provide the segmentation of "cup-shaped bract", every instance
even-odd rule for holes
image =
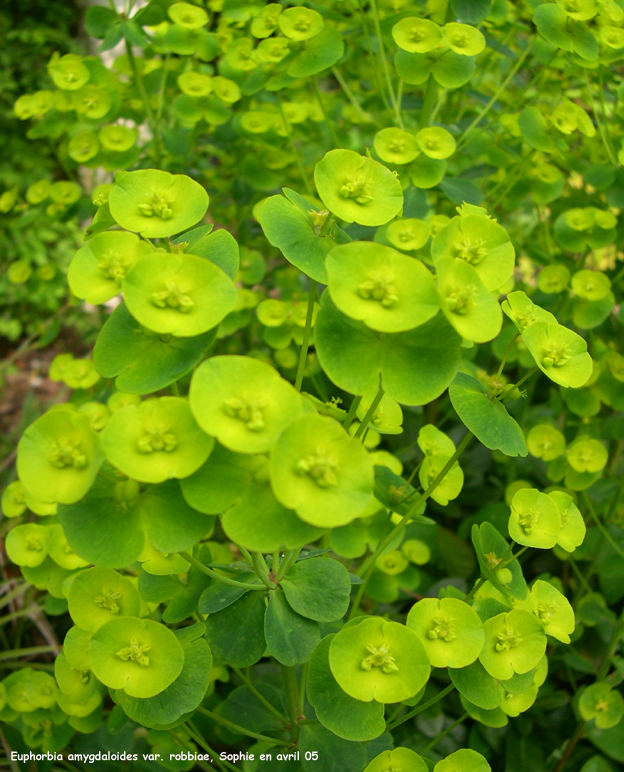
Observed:
[[[201,185],[186,175],[173,175],[167,172],[151,169],[145,169],[117,175],[116,183],[109,195],[109,204],[111,215],[122,228],[139,233],[148,238],[158,238],[170,236],[190,228],[203,218],[208,208],[209,201],[207,193]]]
[[[538,275],[537,280],[538,287],[543,293],[548,294],[558,293],[563,291],[567,287],[570,280],[570,272],[567,267],[561,264],[551,264],[543,268]]]
[[[278,24],[278,18],[283,9],[281,3],[270,3],[262,8],[258,14],[253,19],[251,26],[251,33],[254,37],[262,39],[267,38],[276,31]]]
[[[370,426],[381,434],[400,434],[402,430],[403,413],[399,404],[387,394],[384,394],[380,402],[374,412],[370,420]],[[369,392],[363,396],[356,412],[357,418],[362,421],[373,402],[377,394]]]
[[[11,561],[17,565],[35,567],[41,564],[47,556],[51,532],[47,527],[34,523],[26,523],[18,525],[10,530],[6,538],[6,551]]]
[[[491,767],[483,755],[471,749],[466,748],[458,750],[436,764],[434,768],[434,772],[491,772]]]
[[[50,411],[39,418],[26,429],[18,444],[17,461],[18,474],[27,491],[36,492],[38,498],[46,502],[74,503],[82,498],[90,488],[104,459],[98,435],[92,430],[88,416],[77,412],[70,408],[63,407]]]
[[[592,374],[593,366],[592,359],[587,350],[587,342],[580,336],[565,326],[555,323],[538,322],[526,328],[522,334],[523,341],[531,354],[540,370],[556,383],[565,388],[580,388],[586,383]]]
[[[430,20],[413,17],[408,17],[395,24],[392,29],[392,35],[399,48],[411,53],[419,53],[424,54],[436,48],[442,42],[442,31],[436,23]]]
[[[440,295],[442,310],[450,323],[463,338],[479,343],[493,340],[498,334],[502,326],[502,312],[498,301],[484,285],[474,267],[467,263],[450,257],[441,257],[436,262],[438,290]]]
[[[122,617],[108,621],[95,632],[90,641],[89,652],[91,667],[96,677],[109,688],[122,689],[130,696],[144,699],[152,697],[166,689],[181,673],[184,662],[184,651],[178,637],[164,625],[154,621],[128,617]]]
[[[427,772],[428,768],[423,758],[408,748],[400,747],[392,750],[388,750],[384,751],[373,759],[364,770],[364,772],[388,772],[388,770],[401,770],[401,772]]]
[[[426,651],[432,666],[459,668],[466,667],[477,659],[484,645],[485,635],[482,622],[474,609],[465,602],[455,598],[425,598],[416,603],[411,609],[406,620],[406,625],[417,633]]]
[[[565,13],[569,17],[577,21],[585,21],[594,18],[598,12],[599,8],[597,0],[555,0],[557,4]]]
[[[575,630],[575,617],[574,612],[567,598],[555,587],[551,583],[538,579],[533,584],[530,593],[530,602],[535,614],[542,624],[545,633],[564,643],[570,643],[570,636]]]
[[[557,542],[557,537],[562,525],[561,518],[557,504],[548,495],[530,487],[516,491],[511,503],[511,511],[509,521],[509,535],[513,540],[522,545],[545,549],[551,549]]]
[[[454,22],[448,22],[441,30],[442,36],[445,42],[454,53],[466,56],[476,56],[484,50],[486,45],[486,41],[484,35],[476,28],[467,24]]]
[[[594,719],[596,727],[600,729],[606,729],[616,726],[621,720],[624,713],[624,700],[620,692],[607,682],[599,682],[590,685],[583,691],[578,704],[580,714],[586,722]]]
[[[184,253],[169,254],[157,252],[137,261],[124,280],[123,289],[126,304],[133,317],[142,325],[159,334],[171,334],[178,337],[189,337],[202,334],[219,324],[235,307],[237,296],[236,286],[226,273],[208,259]]]
[[[274,368],[256,359],[239,356],[215,356],[202,363],[193,374],[189,394],[191,409],[200,427],[208,434],[217,438],[222,445],[237,453],[264,453],[270,450],[279,434],[289,423],[303,412],[301,397],[291,384],[284,380]]]
[[[27,507],[26,496],[26,489],[21,481],[15,480],[6,487],[2,494],[1,505],[2,512],[6,518],[18,517],[23,514]]]
[[[371,500],[373,487],[373,467],[367,451],[359,441],[349,436],[338,422],[331,418],[318,415],[304,415],[294,420],[279,436],[271,454],[270,465],[271,486],[277,499],[284,506],[295,510],[301,519],[310,524],[323,528],[345,525],[363,514]]]
[[[403,625],[377,617],[365,619],[358,624],[344,627],[331,642],[329,652],[329,664],[334,677],[342,689],[353,698],[366,702],[395,703],[411,698],[427,683],[430,673],[430,664],[425,650],[417,634]]]
[[[180,397],[163,397],[148,399],[137,406],[129,405],[113,415],[102,433],[102,447],[110,463],[133,480],[148,483],[159,483],[172,478],[184,478],[192,474],[206,461],[214,446],[214,440],[203,432],[196,423],[187,400]]]
[[[611,292],[611,281],[607,275],[598,271],[586,270],[582,270],[575,273],[572,277],[572,288],[578,296],[590,301],[600,300]]]
[[[442,506],[447,506],[450,501],[456,499],[463,487],[464,475],[459,463],[455,462],[431,494],[431,498]],[[419,470],[419,480],[425,491],[439,475],[449,461],[452,454],[448,455],[443,453],[434,455],[426,455]]]
[[[599,472],[605,467],[608,460],[608,452],[605,447],[599,440],[585,436],[578,438],[567,447],[566,456],[569,465],[578,472],[587,472],[594,473]]]
[[[316,165],[314,175],[315,183],[320,197],[326,207],[339,218],[348,223],[355,222],[362,225],[373,226],[382,226],[399,214],[403,205],[403,193],[400,181],[390,170],[369,156],[364,157],[353,151],[344,149],[336,149],[328,152]]]
[[[513,677],[514,673],[523,674],[535,668],[545,653],[547,641],[541,621],[532,613],[521,608],[496,615],[484,622],[485,642],[479,657],[480,662],[488,673],[498,680],[507,680]]]
[[[431,557],[431,551],[429,546],[423,541],[416,539],[407,539],[401,546],[401,550],[411,563],[418,565],[424,565],[428,563]]]
[[[334,304],[349,317],[363,322],[367,327],[382,332],[401,332],[413,329],[425,323],[439,311],[439,298],[432,274],[424,264],[389,247],[373,242],[351,242],[332,249],[325,260],[329,279],[329,291]]]
[[[109,151],[120,153],[127,151],[135,145],[137,138],[137,132],[125,126],[118,124],[103,126],[98,133],[98,137],[102,147]]]
[[[71,101],[73,108],[78,113],[92,120],[98,120],[102,118],[110,111],[111,105],[111,100],[109,95],[104,89],[94,85],[89,84],[72,93]]]
[[[56,51],[47,66],[50,76],[58,88],[69,91],[74,91],[86,84],[90,77],[90,71],[83,62],[80,56],[73,54],[67,54],[62,57]]]
[[[514,269],[515,251],[506,230],[489,216],[476,214],[466,214],[454,218],[433,238],[431,255],[436,265],[441,258],[453,258],[470,265],[474,268],[486,289],[491,291],[499,289],[511,278]]]
[[[426,456],[434,456],[442,454],[449,457],[453,455],[456,449],[453,440],[432,424],[427,424],[419,430],[417,444]]]
[[[82,131],[76,134],[70,141],[68,147],[68,155],[78,163],[85,163],[96,156],[99,150],[99,143],[97,138],[92,132]]]
[[[304,41],[309,39],[320,33],[324,26],[324,21],[322,16],[316,11],[303,7],[295,7],[284,10],[277,18],[277,22],[282,33],[288,38],[295,41]]]
[[[420,249],[427,243],[431,234],[431,226],[423,220],[412,218],[396,220],[389,225],[386,231],[386,237],[394,247],[403,251],[412,251]]]
[[[67,596],[70,614],[76,626],[89,633],[114,618],[129,616],[138,616],[141,603],[138,591],[132,581],[112,569],[95,567],[81,572],[72,580]]]
[[[420,153],[416,139],[413,134],[398,128],[390,127],[377,132],[374,138],[374,148],[380,159],[386,163],[401,165],[409,163],[415,159]]]
[[[562,525],[560,530],[557,535],[557,544],[563,549],[568,552],[572,552],[583,543],[586,532],[586,526],[582,514],[571,496],[563,491],[553,491],[548,494],[551,499],[556,503],[558,507]]]
[[[416,141],[421,151],[430,158],[439,159],[446,159],[454,154],[456,147],[456,142],[453,136],[446,129],[439,127],[428,127],[420,130],[416,136]]]
[[[199,97],[206,96],[212,92],[212,78],[205,74],[189,71],[178,76],[177,81],[178,85],[184,94],[194,97]]]
[[[187,29],[199,29],[208,23],[208,15],[204,9],[196,5],[184,2],[178,2],[169,6],[167,12],[170,19],[176,24]]]
[[[508,294],[502,304],[503,311],[514,324],[521,334],[528,327],[538,322],[553,323],[557,323],[556,317],[551,313],[543,309],[537,305],[522,291],[515,291]]]
[[[545,461],[551,461],[559,457],[564,453],[566,444],[565,437],[560,431],[550,424],[541,424],[532,427],[527,436],[527,446],[530,454],[537,458],[541,458]]]
[[[103,303],[121,292],[121,285],[128,272],[139,258],[153,251],[150,245],[134,234],[121,231],[108,231],[97,235],[76,252],[68,269],[68,280],[70,288],[76,296],[94,305]]]

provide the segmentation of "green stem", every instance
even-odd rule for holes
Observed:
[[[384,395],[383,387],[380,386],[379,390],[368,409],[362,421],[355,434],[356,439],[361,437],[374,415]]]
[[[170,389],[173,396],[180,396],[180,392],[179,388],[178,383],[174,381],[171,385],[170,383]]]
[[[513,345],[520,336],[520,332],[516,332],[516,333],[510,341],[505,351],[499,368],[497,372],[497,377],[501,375],[508,356],[510,352]]]
[[[422,755],[426,755],[436,744],[450,733],[454,729],[462,723],[469,715],[468,713],[464,713],[462,716],[448,726],[444,731],[439,734],[428,743],[422,751]]]
[[[419,123],[421,129],[429,126],[437,100],[438,92],[437,83],[432,74],[430,75],[427,84],[424,97],[423,106],[420,114]]]
[[[185,560],[205,574],[222,583],[239,588],[247,590],[262,591],[266,589],[264,585],[240,582],[221,575],[207,567],[195,558],[190,553],[183,551],[178,552]]]
[[[252,553],[252,558],[254,570],[259,578],[268,589],[274,589],[275,585],[269,578],[266,568],[266,563],[263,567],[263,559],[259,552]]]
[[[624,557],[624,552],[613,538],[606,527],[601,521],[596,512],[586,492],[583,490],[582,495],[592,518],[604,537],[613,549],[622,557]]]
[[[13,651],[0,652],[0,661],[3,661],[25,657],[33,656],[46,653],[56,653],[60,650],[58,646],[50,645],[45,646],[41,646],[18,649],[12,650]]]
[[[14,619],[34,613],[43,609],[43,605],[33,604],[0,618],[0,627]]]
[[[511,384],[503,390],[499,396],[493,399],[493,402],[498,402],[505,398],[514,391],[536,372],[540,369],[536,366],[527,373],[515,384]]]
[[[287,118],[278,92],[275,92],[277,102],[287,133],[288,142],[295,157],[296,163],[304,186],[308,195],[313,195],[313,191],[309,180],[302,163],[300,155],[294,141],[292,129],[291,125]]]
[[[358,101],[345,80],[337,68],[333,67],[332,69],[332,73],[338,82],[350,102],[359,115],[361,119],[366,120],[368,116]]]
[[[289,729],[293,742],[297,742],[299,738],[301,730],[299,723],[301,716],[299,710],[299,698],[298,685],[295,668],[281,665],[282,673],[285,686],[290,720],[290,724]]]
[[[299,701],[298,708],[300,717],[304,715],[305,701],[307,681],[309,663],[307,662],[303,664],[299,686]],[[301,723],[301,720],[298,722]]]
[[[337,135],[333,124],[330,120],[324,106],[318,87],[315,76],[311,76],[310,81],[317,101],[319,105],[324,118],[325,124],[326,124],[333,141],[335,147],[340,148],[340,141]]]
[[[417,511],[421,504],[429,498],[461,455],[474,435],[470,432],[468,432],[452,456],[426,490],[418,498],[388,536],[379,543],[375,551],[364,563],[357,572],[360,577],[364,574],[388,545],[407,525],[412,517]]]
[[[485,116],[496,102],[501,94],[516,74],[526,59],[532,48],[535,38],[533,38],[526,49],[519,58],[514,67],[490,100],[463,133],[457,142],[457,150],[465,143],[469,135]]]
[[[158,129],[141,74],[139,73],[137,65],[130,42],[126,38],[125,45],[128,59],[133,75],[134,80],[144,105],[148,122],[153,135],[155,163],[157,167],[160,165],[161,151]]]
[[[208,753],[220,769],[223,770],[229,769],[235,772],[240,772],[240,770],[232,764],[225,760],[221,761],[218,754],[209,746],[201,735],[199,731],[189,719],[183,724],[192,740],[193,740]]]
[[[584,722],[578,724],[574,734],[571,736],[566,745],[566,749],[562,757],[558,763],[551,772],[561,772],[577,744],[582,737],[585,729],[585,725]]]
[[[360,396],[354,396],[351,405],[347,414],[344,420],[343,427],[347,432],[356,416],[358,407],[359,407],[362,397]]]
[[[331,226],[336,219],[332,213],[328,213],[328,214],[324,221],[319,234],[320,237],[325,237],[327,234]]]
[[[300,553],[301,549],[294,549],[285,553],[276,575],[275,576],[275,582],[279,583],[281,580],[288,572],[297,559]]]
[[[370,0],[370,4],[373,11],[373,15],[376,33],[378,40],[380,57],[384,71],[391,102],[394,109],[396,123],[399,128],[404,129],[402,120],[400,106],[395,95],[385,50],[376,0]]]
[[[390,731],[434,705],[441,700],[455,688],[454,684],[450,684],[434,697],[425,703],[420,705],[394,722],[387,724],[386,731]]]
[[[593,87],[589,78],[588,71],[585,71],[585,77],[588,89],[592,111],[596,120],[601,138],[608,156],[613,166],[618,166],[618,161],[614,154],[609,142],[604,123],[600,116],[595,103],[593,92]],[[606,119],[606,115],[602,117]]]
[[[251,737],[259,741],[279,745],[289,745],[289,742],[251,731],[234,723],[211,711],[200,706],[195,709],[207,717],[226,727],[236,733]]]
[[[624,610],[616,624],[606,653],[597,676],[597,682],[604,680],[608,673],[611,663],[611,661],[616,651],[621,638],[624,634]]]
[[[301,391],[308,351],[314,310],[314,306],[316,301],[316,291],[317,283],[314,279],[310,279],[310,289],[306,319],[302,343],[298,365],[295,382],[295,387],[297,391]]]
[[[29,582],[23,581],[16,588],[0,597],[0,608],[1,608],[8,604],[17,597],[24,593],[28,588],[32,586]]]
[[[261,692],[255,687],[251,681],[239,668],[232,666],[232,670],[239,676],[258,700],[272,713],[282,722],[287,725],[288,719],[267,700]]]

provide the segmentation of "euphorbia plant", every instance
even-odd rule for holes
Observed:
[[[0,695],[10,740],[59,751],[124,732],[168,769],[192,768],[174,753],[204,751],[222,768],[279,769],[278,753],[292,753],[289,770],[502,770],[501,743],[509,760],[526,753],[554,771],[586,760],[585,736],[612,759],[624,760],[615,735],[622,716],[617,649],[624,627],[607,605],[621,602],[621,450],[622,363],[618,350],[618,211],[621,181],[612,141],[619,125],[616,94],[593,94],[620,56],[612,43],[624,15],[617,3],[544,3],[517,10],[502,3],[374,3],[326,8],[151,3],[129,16],[100,6],[88,12],[87,27],[108,49],[124,38],[127,51],[110,71],[95,57],[57,56],[48,64],[56,95],[22,97],[15,108],[21,117],[44,116],[39,126],[77,164],[114,173],[93,194],[93,218],[67,272],[74,297],[106,308],[91,358],[56,357],[49,375],[74,390],[68,403],[51,408],[26,428],[17,448],[17,479],[4,490],[8,556],[53,609],[72,618],[52,678],[28,666],[5,677]],[[564,66],[573,71],[550,118],[548,99]],[[236,768],[227,757],[232,748],[254,756]],[[479,86],[488,96],[481,108],[469,89]],[[548,716],[555,729],[531,733]]]

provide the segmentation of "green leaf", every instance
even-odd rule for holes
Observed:
[[[384,709],[381,703],[356,700],[345,693],[336,682],[329,666],[329,647],[334,635],[328,635],[318,644],[311,657],[308,670],[307,687],[307,697],[316,712],[317,717],[326,728],[343,739],[359,742],[367,742],[380,736],[385,730]]]
[[[598,42],[586,24],[577,20],[572,27],[568,27],[568,15],[557,5],[553,3],[544,3],[536,9],[533,19],[541,35],[552,44],[564,50],[576,53],[583,58],[589,61],[597,61],[599,54],[599,46]]]
[[[451,0],[452,9],[455,17],[459,19],[464,23],[472,25],[477,25],[487,18],[492,9],[493,0]]]
[[[198,611],[203,614],[214,614],[226,608],[231,605],[244,595],[248,590],[225,584],[217,580],[214,583],[203,591],[200,597],[198,607]],[[243,582],[250,583],[256,574],[250,573],[237,574],[237,579]]]
[[[120,568],[128,565],[137,559],[143,548],[145,540],[145,534],[140,515],[139,497],[132,502],[116,501],[114,495],[114,485],[99,477],[85,497],[75,504],[58,506],[58,517],[70,546],[79,556],[95,565],[107,568]]]
[[[463,373],[459,373],[450,387],[449,392],[452,404],[461,420],[483,445],[492,450],[501,450],[506,456],[528,456],[528,451],[524,435],[520,427],[501,403],[490,400],[484,387],[475,379]]]
[[[365,748],[360,744],[344,740],[338,737],[323,726],[319,725],[304,725],[299,744],[303,772],[361,772],[367,761],[367,754]],[[318,760],[315,760],[316,756],[315,751],[318,755]],[[306,761],[306,754],[309,758]]]
[[[275,714],[269,710],[247,686],[241,686],[230,692],[225,700],[219,707],[219,715],[250,731],[256,732],[277,731],[283,729],[283,724]],[[278,709],[283,709],[279,692],[271,685],[262,681],[257,681],[254,685],[255,689],[263,695],[267,701]]]
[[[281,583],[290,606],[301,615],[319,622],[332,622],[342,618],[347,611],[350,598],[351,584],[348,571],[342,564],[335,560],[324,558],[317,558],[298,562],[291,569]]]
[[[343,37],[339,30],[326,26],[320,33],[306,41],[306,47],[297,53],[289,65],[287,72],[291,77],[302,78],[315,75],[333,66],[344,55],[344,46]]]
[[[531,147],[546,153],[555,153],[558,147],[549,132],[549,128],[545,118],[537,107],[526,107],[521,112],[518,119],[518,125],[523,138]]]
[[[459,669],[448,668],[448,672],[452,682],[463,697],[478,707],[487,710],[494,710],[500,706],[500,695],[496,680],[489,675],[478,659],[470,665]]]
[[[498,579],[496,573],[496,561],[502,563],[504,557],[507,562],[510,554],[508,542],[491,523],[486,521],[480,525],[473,525],[471,533],[472,540],[481,569],[482,575],[505,596],[510,593],[516,598],[522,600],[526,598],[528,590],[519,562],[515,559],[504,567],[511,572],[512,580],[504,585]]]
[[[115,378],[115,386],[122,391],[135,394],[149,394],[164,388],[178,380],[199,362],[216,337],[216,328],[202,335],[182,338],[169,336],[169,340],[147,329],[134,320],[124,302],[115,309],[100,331],[94,350],[94,363],[99,374],[106,378]]]
[[[159,485],[152,486],[140,497],[141,514],[147,527],[150,542],[159,551],[169,553],[177,552],[191,548],[203,537],[212,531],[215,518],[198,512],[187,505],[182,496],[177,481],[170,481]]]
[[[264,631],[268,649],[278,662],[289,667],[307,662],[320,639],[320,630],[317,623],[306,618],[295,612],[288,603],[282,591],[278,589],[270,593],[268,606],[266,610],[264,621]]]
[[[263,656],[266,646],[264,630],[265,594],[256,590],[247,594],[220,612],[209,615],[206,621],[206,638],[215,656],[236,667],[248,667],[254,664]]]
[[[115,701],[121,706],[128,717],[144,726],[157,729],[173,723],[185,714],[194,711],[203,699],[209,685],[209,676],[212,665],[212,655],[208,645],[203,637],[204,624],[196,624],[175,631],[184,651],[184,663],[181,673],[173,683],[157,695],[147,699],[141,699],[128,696],[122,689],[115,692]]]
[[[329,235],[320,238],[315,231],[313,216],[309,213],[318,211],[312,204],[308,205],[307,213],[283,195],[269,197],[259,206],[257,216],[266,237],[272,245],[278,247],[288,261],[312,278],[324,284],[328,282],[324,261],[328,252],[340,243],[344,243],[349,240],[345,233],[336,239]]]
[[[172,240],[174,244],[184,245],[184,251],[191,254],[208,259],[220,268],[232,279],[236,278],[240,260],[238,244],[232,235],[223,228],[213,231],[213,224],[198,227],[184,233]]]
[[[98,38],[104,38],[106,33],[110,26],[114,24],[119,18],[118,14],[110,8],[98,5],[89,7],[86,12],[84,22],[84,26],[87,33],[92,36]]]
[[[440,396],[450,384],[460,364],[460,338],[440,313],[416,330],[390,335],[369,330],[363,323],[352,320],[339,312],[332,303],[328,292],[323,293],[315,330],[317,353],[323,370],[336,385],[352,394],[377,393],[381,374],[383,389],[397,402],[407,405],[423,405]]]
[[[453,203],[460,205],[466,202],[475,205],[480,205],[484,197],[480,189],[472,182],[466,179],[446,177],[438,184],[441,189]]]

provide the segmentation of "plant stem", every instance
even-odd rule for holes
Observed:
[[[394,722],[387,724],[386,731],[391,731],[408,720],[423,712],[441,700],[455,688],[454,684],[450,684],[434,697],[427,702],[420,705]]]
[[[362,398],[361,396],[354,396],[351,405],[347,414],[344,420],[343,426],[346,431],[348,431],[357,413],[357,408],[358,408]]]
[[[232,666],[232,669],[244,682],[257,699],[272,713],[281,721],[285,724],[288,722],[288,719],[268,701],[260,691],[255,687],[251,681],[239,668]]]
[[[356,439],[361,437],[374,415],[384,395],[383,387],[380,386],[379,390],[368,409],[363,419],[354,436]]]
[[[395,96],[387,60],[380,23],[376,0],[370,0],[370,4],[373,11],[373,16],[375,25],[375,29],[378,40],[380,56],[386,79],[391,102],[394,109],[396,122],[399,128],[404,129],[401,114],[400,105]]]
[[[595,103],[593,92],[593,87],[589,78],[588,71],[585,71],[585,77],[588,89],[592,111],[596,120],[601,138],[608,156],[613,166],[618,166],[618,162],[609,143],[604,123],[600,116]],[[606,119],[606,115],[602,117]]]
[[[574,749],[584,733],[585,725],[584,723],[580,723],[577,727],[574,733],[567,742],[566,749],[562,757],[558,763],[551,772],[561,772],[561,771],[570,757]]]
[[[309,180],[304,168],[297,148],[295,145],[291,125],[287,118],[278,92],[274,92],[277,102],[287,133],[288,142],[295,157],[296,163],[305,188],[308,195],[313,195],[313,191]]]
[[[458,447],[453,455],[427,489],[418,498],[412,506],[386,538],[379,543],[375,551],[364,563],[357,572],[360,577],[364,574],[393,539],[399,533],[404,529],[409,522],[411,518],[417,511],[421,504],[429,498],[461,455],[474,435],[470,432],[468,432]]]
[[[157,167],[160,165],[161,151],[158,129],[141,74],[139,73],[137,65],[130,42],[126,38],[125,45],[128,59],[133,75],[134,80],[144,105],[148,122],[153,135],[155,163]]]
[[[265,568],[262,564],[264,562],[262,556],[257,552],[252,553],[252,558],[254,570],[257,575],[263,583],[268,589],[273,589],[276,585],[269,579],[268,574]]]
[[[332,213],[329,213],[324,221],[319,234],[320,237],[325,237],[336,218]]]
[[[47,645],[45,646],[39,646],[20,649],[15,649],[11,651],[0,652],[0,661],[3,661],[25,657],[33,656],[46,653],[56,653],[59,651],[59,647],[54,645]]]
[[[282,673],[284,681],[290,718],[290,724],[289,729],[293,742],[297,742],[299,738],[301,729],[298,722],[301,717],[299,711],[299,698],[298,685],[295,668],[281,665]]]
[[[26,607],[9,614],[1,618],[0,619],[0,627],[14,619],[24,616],[26,616],[41,610],[43,607],[43,605],[32,604]]]
[[[364,30],[370,59],[372,61],[376,82],[377,80],[377,89],[382,98],[383,101],[391,116],[392,113],[391,106],[387,99],[383,85],[383,81],[380,75],[375,55],[372,48],[368,26],[366,22],[366,18],[362,4],[362,0],[358,0],[358,5],[362,26]]]
[[[540,369],[536,366],[527,373],[515,384],[509,384],[503,391],[503,392],[492,400],[494,402],[498,402],[507,397],[536,372]]]
[[[350,102],[359,115],[361,119],[366,120],[368,116],[358,101],[345,80],[337,68],[333,67],[332,69],[332,73],[338,82]]]
[[[419,119],[420,129],[425,128],[429,126],[437,100],[438,92],[438,87],[433,75],[429,75],[425,92],[423,104]]]
[[[0,608],[1,608],[8,604],[17,597],[24,593],[28,588],[32,586],[29,582],[22,581],[16,588],[0,597]]]
[[[442,732],[430,741],[425,747],[422,752],[422,756],[423,755],[427,754],[436,744],[450,733],[454,729],[462,723],[469,715],[468,713],[464,713],[463,715],[451,724]]]
[[[316,291],[317,283],[314,279],[310,279],[310,289],[306,319],[302,343],[298,365],[295,382],[295,388],[300,392],[302,384],[309,345],[314,310],[314,306],[316,301]]]
[[[299,703],[298,707],[300,716],[304,715],[305,700],[309,662],[303,663],[299,687]]]
[[[196,710],[209,718],[226,727],[232,731],[255,739],[259,741],[279,745],[289,745],[287,741],[278,739],[251,731],[234,723],[211,711],[200,706],[196,708]]]
[[[510,341],[505,351],[499,368],[497,372],[497,377],[501,375],[508,356],[510,352],[513,345],[520,336],[520,332],[516,332],[516,333]]]
[[[266,590],[265,585],[240,582],[221,575],[209,568],[203,564],[189,553],[181,550],[178,554],[188,562],[202,572],[222,583],[239,588],[247,590],[262,591]]]
[[[278,583],[288,572],[294,564],[301,550],[299,549],[294,549],[285,553],[276,575],[275,576],[275,582]]]
[[[220,769],[223,770],[229,769],[235,772],[240,772],[239,769],[229,762],[225,760],[220,760],[219,755],[209,746],[201,735],[199,731],[189,719],[183,724],[192,740],[193,740],[208,753]]]
[[[311,76],[310,81],[317,101],[319,105],[324,118],[325,124],[326,124],[333,141],[335,147],[340,148],[340,141],[337,135],[333,124],[330,120],[324,106],[318,87],[315,76]]]
[[[613,549],[622,557],[624,557],[624,552],[613,538],[606,527],[601,521],[596,512],[585,490],[582,495],[592,518],[604,537]]]

